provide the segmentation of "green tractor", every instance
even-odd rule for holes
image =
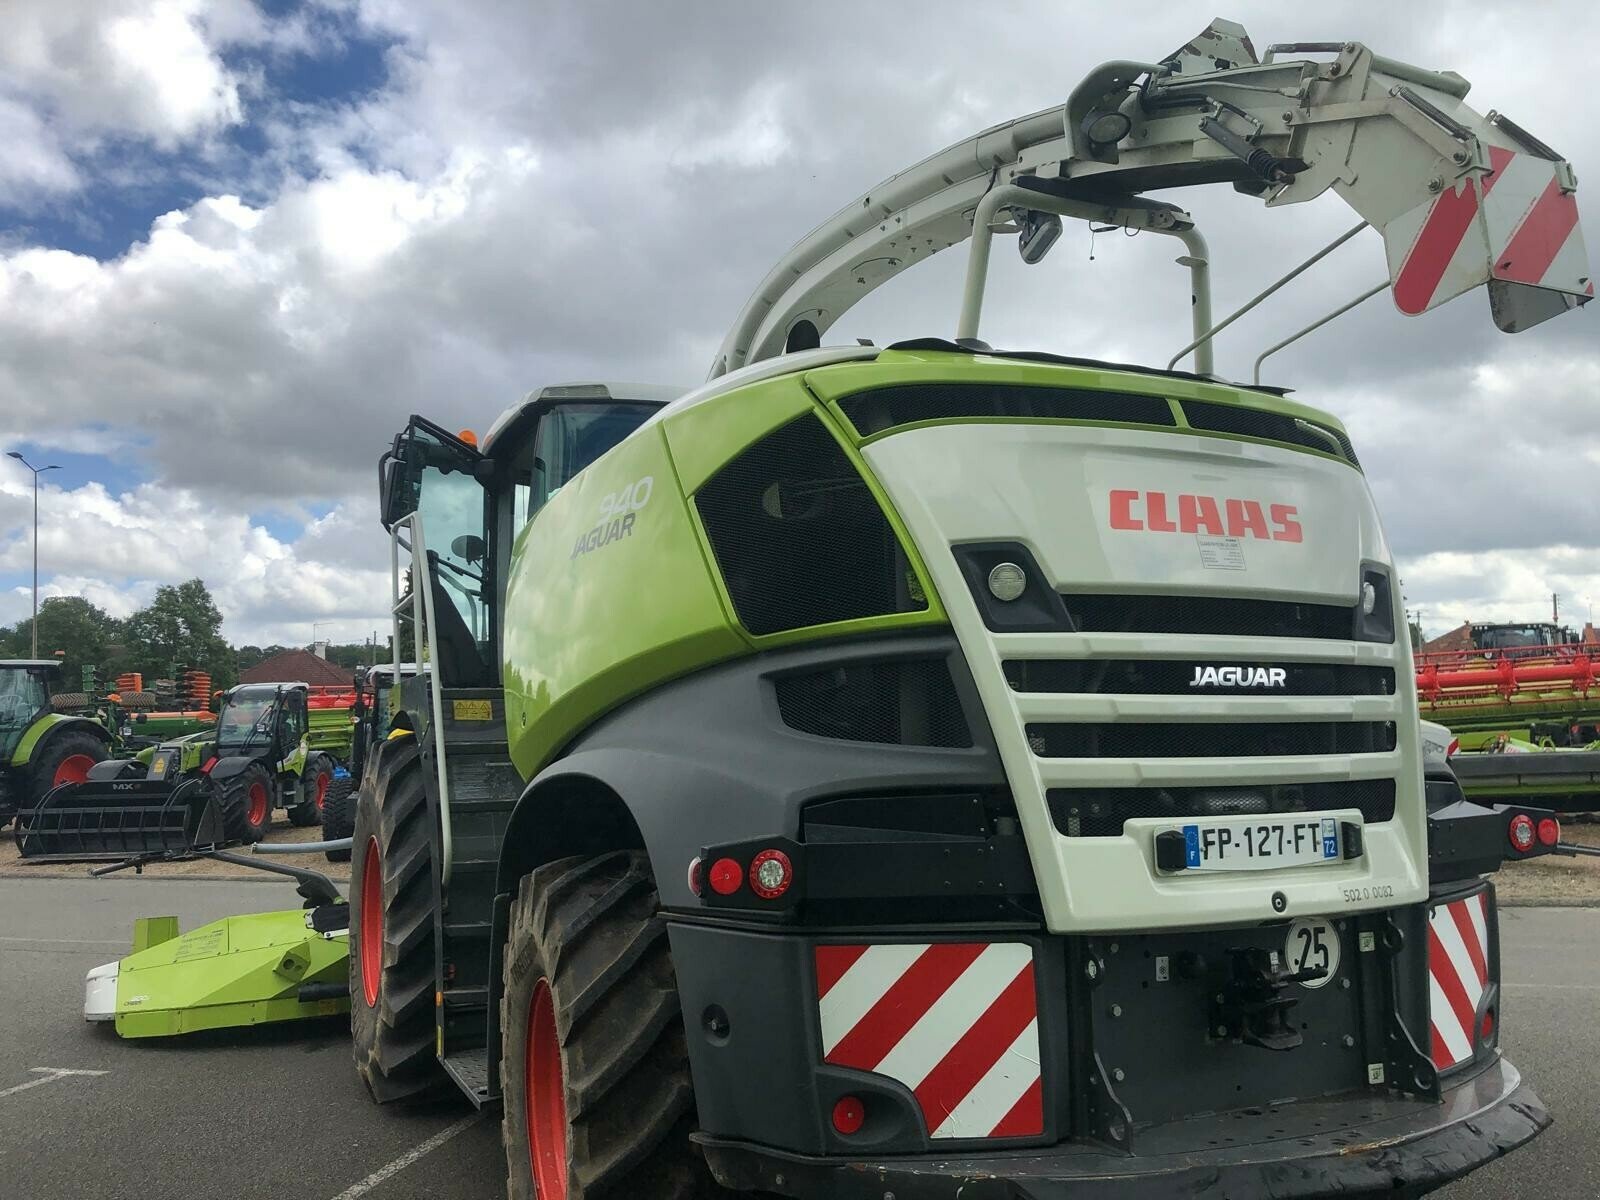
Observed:
[[[108,757],[111,737],[106,728],[92,718],[54,711],[61,666],[57,661],[56,660],[0,660],[0,829],[20,810],[31,807],[56,786],[85,781],[91,767]]]
[[[395,692],[400,682],[417,674],[414,664],[402,664],[397,673],[394,665],[385,663],[357,669],[354,681],[354,701],[350,710],[351,720],[350,751],[343,770],[337,770],[321,806],[321,821],[324,840],[335,841],[350,838],[354,832],[355,794],[360,785],[364,768],[376,749],[390,734]],[[325,850],[328,861],[343,862],[351,860],[349,847]]]
[[[302,683],[240,685],[223,694],[214,729],[144,749],[135,757],[100,761],[88,769],[84,781],[56,788],[19,818],[17,836],[22,858],[83,861],[116,860],[138,855],[185,850],[201,844],[255,843],[268,833],[274,808],[284,808],[294,826],[316,825],[341,758],[349,755],[349,710],[336,707],[308,709],[308,686]]]

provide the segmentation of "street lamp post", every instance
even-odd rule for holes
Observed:
[[[15,451],[7,452],[8,456],[18,461],[33,473],[33,555],[31,645],[31,657],[37,659],[39,655],[37,618],[38,614],[38,476],[46,471],[60,468],[55,464],[34,468],[21,453]]]

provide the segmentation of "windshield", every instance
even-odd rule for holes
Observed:
[[[8,761],[25,732],[47,706],[47,690],[43,675],[31,669],[0,669],[0,762]]]
[[[216,729],[216,740],[219,748],[241,749],[249,745],[265,744],[270,739],[272,719],[272,694],[247,694],[230,698],[219,713]]]
[[[536,513],[577,474],[619,443],[641,425],[657,408],[652,405],[626,402],[596,402],[592,403],[563,403],[553,408],[540,419],[535,438],[531,494],[518,486],[516,521],[519,526]]]

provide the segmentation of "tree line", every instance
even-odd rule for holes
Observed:
[[[49,597],[39,604],[39,658],[55,658],[63,664],[60,691],[79,691],[84,666],[94,665],[103,688],[109,689],[120,673],[141,672],[148,690],[155,679],[172,678],[179,668],[209,672],[213,689],[228,688],[238,681],[239,672],[293,646],[231,646],[221,634],[222,616],[203,580],[196,578],[180,584],[160,586],[151,602],[125,619],[117,619],[83,597]],[[12,626],[0,626],[0,658],[30,657],[33,623],[30,617]],[[338,665],[352,667],[370,661],[370,647],[357,643],[329,646],[327,658]],[[378,651],[385,658],[387,644]]]

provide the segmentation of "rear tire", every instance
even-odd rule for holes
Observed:
[[[303,827],[317,825],[321,820],[326,795],[333,778],[334,763],[328,755],[319,753],[311,756],[303,769],[297,788],[299,803],[286,811],[292,826]]]
[[[323,839],[328,841],[354,837],[354,782],[351,778],[336,779],[331,784],[325,800],[321,815]],[[353,858],[350,849],[324,851],[326,857],[329,862],[349,862]]]
[[[444,1073],[435,1056],[434,989],[434,922],[432,838],[419,752],[413,739],[388,743],[369,765],[356,804],[349,940],[352,1047],[357,1070],[376,1102],[387,1103],[424,1095],[442,1083]]]
[[[622,851],[594,858],[568,858],[541,867],[523,880],[511,909],[501,999],[503,1123],[510,1200],[632,1200],[710,1200],[733,1195],[715,1186],[704,1160],[688,1139],[695,1126],[695,1108],[685,1035],[666,931],[648,861],[642,852]]]
[[[79,728],[57,733],[46,740],[41,752],[30,760],[31,804],[35,804],[55,787],[67,783],[82,783],[87,777],[88,769],[108,757],[107,745],[101,739]]]
[[[222,783],[219,804],[224,835],[228,841],[253,844],[262,840],[270,828],[275,789],[273,777],[260,763],[253,763],[243,771]]]

